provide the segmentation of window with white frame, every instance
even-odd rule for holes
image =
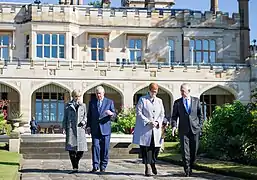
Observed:
[[[92,37],[90,38],[91,50],[91,60],[98,61],[104,61],[105,59],[105,41],[104,37]]]
[[[168,41],[169,53],[169,63],[171,64],[175,62],[175,41],[173,39],[169,39]]]
[[[36,51],[36,56],[39,58],[64,58],[65,56],[65,35],[63,34],[37,34]]]
[[[138,62],[142,61],[143,57],[143,40],[142,38],[134,37],[136,38],[132,37],[128,39],[128,46],[130,53],[130,61],[134,62]]]
[[[216,42],[215,40],[201,39],[193,39],[195,40],[190,40],[190,50],[191,58],[193,58],[194,62],[197,63],[215,63],[216,61]]]
[[[30,44],[30,36],[29,35],[25,35],[25,49],[26,47],[25,52],[25,58],[29,58],[29,52],[30,46],[29,48]]]
[[[8,60],[9,58],[9,39],[10,39],[9,35],[5,34],[7,35],[1,35],[0,33],[0,60]]]

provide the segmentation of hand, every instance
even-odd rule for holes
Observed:
[[[86,131],[89,136],[91,133],[91,128],[89,127],[85,129],[87,130]]]
[[[81,121],[78,125],[78,127],[83,127],[87,124],[83,121]]]
[[[63,130],[63,134],[66,134],[66,132],[64,128]]]
[[[175,135],[176,127],[173,127],[172,130],[172,135],[174,138]]]
[[[112,116],[114,113],[109,110],[106,110],[105,113],[110,116]]]
[[[155,122],[153,122],[154,127],[158,129],[159,128],[159,124],[156,120]]]

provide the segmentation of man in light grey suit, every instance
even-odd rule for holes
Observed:
[[[184,165],[185,176],[187,177],[191,176],[192,172],[192,167],[195,160],[198,148],[199,140],[199,136],[201,132],[202,128],[203,118],[202,120],[202,115],[201,106],[199,98],[194,97],[190,96],[190,88],[189,84],[183,83],[185,84],[182,84],[180,89],[182,97],[178,99],[174,102],[172,118],[172,134],[174,137],[177,126],[177,120],[179,117],[179,122],[178,131],[180,139],[181,149],[182,153],[182,157]]]

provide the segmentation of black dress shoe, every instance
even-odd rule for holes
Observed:
[[[98,170],[98,168],[94,168],[90,171],[93,172],[97,172]]]
[[[154,175],[157,175],[157,170],[155,164],[153,164],[155,163],[151,164],[152,172]]]
[[[100,169],[100,172],[105,172],[105,169]]]
[[[185,177],[190,177],[189,173],[185,173]]]
[[[145,165],[145,176],[149,177],[150,176],[151,176],[149,169],[149,166],[147,165]]]

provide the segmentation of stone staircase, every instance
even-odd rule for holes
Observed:
[[[22,135],[21,137],[20,152],[23,156],[24,159],[69,159],[68,152],[64,150],[65,145],[65,135],[59,134],[36,134],[34,135]],[[112,134],[111,137],[110,150],[109,154],[110,158],[115,159],[134,159],[139,157],[139,148],[131,143],[132,141],[132,136],[128,135]],[[89,135],[87,139],[88,143],[88,152],[84,153],[83,159],[91,159],[91,147],[92,141]]]

